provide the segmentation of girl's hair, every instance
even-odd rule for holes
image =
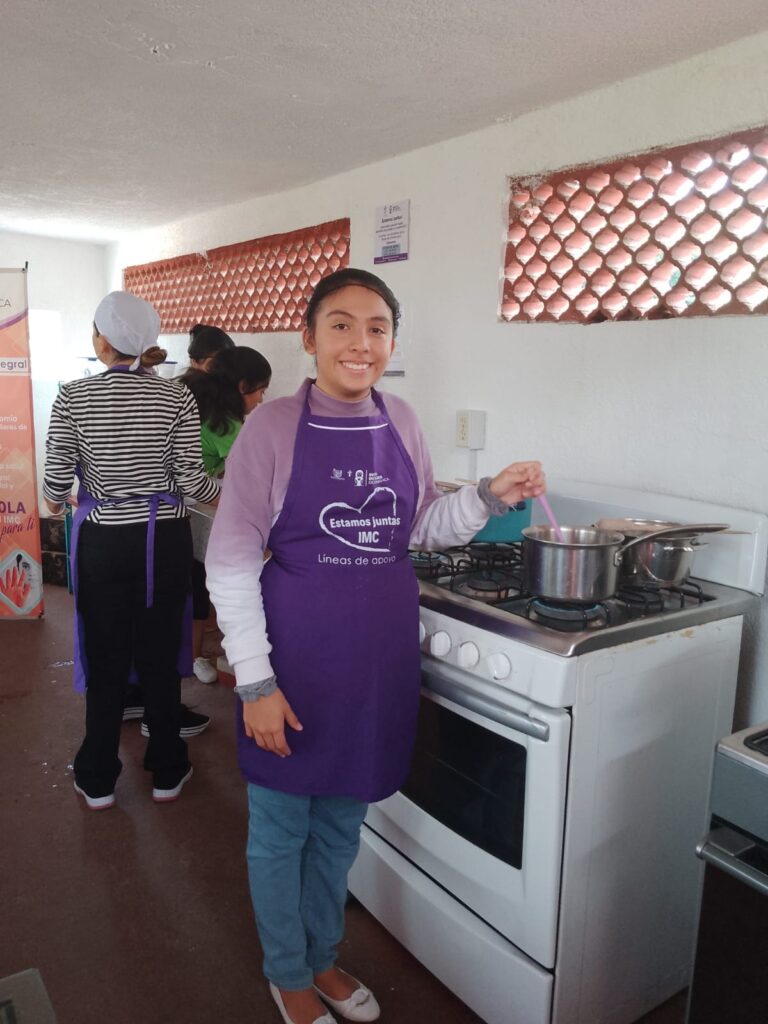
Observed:
[[[377,293],[384,301],[392,313],[393,327],[393,338],[396,334],[401,314],[399,302],[385,282],[375,275],[365,270],[348,267],[333,273],[321,279],[310,298],[306,309],[305,322],[308,329],[314,329],[316,314],[320,303],[331,294],[345,287],[357,285]]]
[[[198,324],[193,327],[190,332],[191,339],[188,348],[188,354],[191,359],[199,362],[216,355],[221,350],[234,348],[234,342],[226,332],[215,326]]]
[[[234,346],[219,352],[215,357],[208,373],[201,373],[188,377],[185,382],[195,396],[198,406],[201,422],[220,435],[226,434],[231,420],[243,421],[245,417],[245,405],[243,396],[269,384],[272,372],[270,364],[258,351],[245,346]]]
[[[163,362],[167,359],[168,354],[166,350],[155,345],[145,350],[140,357],[140,367],[150,368]],[[131,359],[135,359],[134,355],[121,353],[116,350],[114,350],[118,358],[124,360]]]
[[[165,361],[167,357],[167,351],[157,346],[153,346],[143,352],[140,358],[140,364],[144,367],[153,367]]]

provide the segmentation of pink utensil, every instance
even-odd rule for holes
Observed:
[[[537,497],[541,505],[550,524],[554,530],[557,538],[560,543],[565,543],[565,539],[552,511],[551,507],[545,495],[543,494]]]

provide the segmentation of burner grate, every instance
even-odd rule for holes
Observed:
[[[465,597],[480,600],[486,603],[495,604],[509,599],[510,595],[519,593],[520,587],[519,582],[516,577],[503,569],[473,567],[467,571],[451,576],[449,583],[449,587],[452,591]]]
[[[699,584],[692,581],[688,581],[682,585],[665,587],[650,583],[636,584],[626,584],[620,587],[616,595],[617,600],[641,615],[659,613],[705,603],[713,598],[705,593]]]
[[[595,631],[650,617],[671,615],[716,599],[713,595],[707,594],[697,582],[689,581],[677,587],[663,587],[649,583],[622,582],[616,594],[602,602],[587,604],[548,601],[531,594],[523,585],[523,543],[471,543],[441,551],[414,551],[410,553],[417,576],[459,596],[500,609],[512,615],[521,616],[542,627],[563,632]]]
[[[460,580],[469,575],[476,577],[479,583],[477,589],[480,593],[466,596],[484,596],[491,588],[486,585],[490,577],[484,579],[482,573],[500,572],[504,578],[496,581],[507,585],[498,587],[498,600],[504,599],[512,591],[518,592],[522,590],[522,543],[471,543],[466,545],[450,548],[440,552],[414,550],[409,553],[419,579],[438,581],[440,585],[455,589],[459,586],[452,581]]]
[[[446,552],[433,551],[411,550],[409,554],[418,579],[435,580],[453,571],[454,567],[452,560]]]

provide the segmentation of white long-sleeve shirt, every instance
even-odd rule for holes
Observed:
[[[292,467],[294,445],[301,414],[304,391],[303,387],[293,396],[270,401],[250,414],[229,455],[222,494],[207,549],[206,563],[207,583],[224,637],[224,647],[229,663],[233,666],[238,687],[261,682],[273,675],[269,656],[271,649],[261,593],[260,577],[269,534],[283,507]],[[415,466],[419,486],[417,510],[410,536],[411,548],[433,549],[466,543],[486,524],[490,512],[472,485],[443,496],[435,487],[430,456],[414,410],[398,396],[383,395],[387,412]],[[310,391],[310,411],[315,415],[329,417],[377,417],[381,415],[372,397],[359,402],[345,402],[329,397],[312,384]]]

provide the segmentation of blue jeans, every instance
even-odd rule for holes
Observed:
[[[336,947],[343,935],[348,873],[358,852],[361,826],[368,807],[367,803],[348,797],[308,797],[288,794],[249,783],[249,828],[247,850],[250,889],[264,958],[264,974],[274,985],[286,991],[296,991],[310,987],[314,976],[332,967],[336,958]]]

